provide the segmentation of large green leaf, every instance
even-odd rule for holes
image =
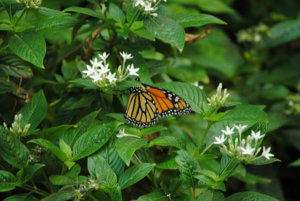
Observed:
[[[46,114],[47,110],[47,102],[44,94],[42,90],[40,91],[34,95],[30,102],[25,105],[25,106],[17,113],[22,115],[21,124],[22,127],[24,128],[25,125],[29,123],[30,124],[29,133],[31,132],[38,127],[38,126],[44,118]]]
[[[1,69],[7,73],[8,75],[13,76],[17,78],[31,78],[33,75],[33,73],[30,67],[31,65],[18,57],[11,54],[5,55],[0,55],[0,69]]]
[[[227,23],[221,20],[216,17],[212,16],[212,15],[193,12],[182,12],[180,13],[176,13],[170,16],[173,19],[178,23],[185,28],[190,27],[195,27],[202,26],[208,24],[225,24]]]
[[[272,27],[269,31],[269,37],[264,40],[260,45],[265,48],[274,47],[291,41],[296,39],[300,38],[300,20],[289,20],[291,21],[287,21],[279,23]]]
[[[109,14],[111,18],[118,22],[122,24],[124,24],[125,20],[125,16],[123,12],[116,4],[112,3],[110,3],[109,6]]]
[[[76,124],[76,128],[71,130],[69,131],[71,132],[66,132],[63,136],[64,141],[71,146],[73,146],[76,140],[88,130],[91,126],[98,115],[101,109],[96,111],[95,111],[89,114],[84,117]]]
[[[115,127],[113,127],[117,125],[113,121],[112,123],[101,126],[96,126],[86,132],[78,138],[73,147],[73,154],[74,152],[73,160],[78,160],[87,156],[97,151],[98,150],[107,142],[114,132]]]
[[[40,68],[44,68],[43,62],[46,52],[46,44],[44,39],[40,34],[33,30],[27,30],[27,31],[16,33],[10,38],[8,43],[9,47],[16,55]]]
[[[79,23],[79,22],[80,21],[75,18],[70,16],[60,15],[53,15],[55,16],[50,16],[41,18],[37,24],[36,27],[36,31],[44,35],[45,34],[52,34],[55,32],[69,28],[73,27]]]
[[[185,41],[185,32],[183,27],[173,20],[165,16],[161,16],[159,15],[156,17],[150,17],[145,20],[144,21],[144,25],[147,30],[154,36],[158,39],[159,39],[170,44],[171,46],[175,47],[181,51],[183,50]]]
[[[155,85],[159,87],[162,88],[163,88],[172,92],[175,93],[188,102],[194,111],[201,114],[203,113],[204,109],[203,110],[204,107],[207,103],[206,97],[204,91],[200,89],[200,88],[193,85],[188,84],[179,82],[166,82],[157,84]]]
[[[223,181],[230,177],[233,173],[239,164],[239,163],[238,159],[234,158],[231,158],[227,156],[223,156],[220,163],[219,178]]]
[[[21,168],[26,166],[28,158],[29,151],[26,147],[20,140],[18,137],[17,137],[12,133],[8,131],[1,126],[0,127],[0,154],[3,159],[7,162],[14,167],[21,169]]]
[[[249,192],[242,192],[236,193],[226,198],[226,201],[259,201],[278,201],[278,199],[272,197],[261,193],[248,191]]]
[[[62,11],[65,12],[74,12],[83,14],[87,15],[101,19],[105,18],[104,17],[102,14],[102,13],[95,11],[89,8],[78,7],[76,6],[71,6],[73,7],[69,7]]]
[[[134,184],[142,179],[147,176],[152,169],[155,165],[156,164],[147,163],[143,163],[141,164],[135,165],[127,169],[120,177],[119,182],[118,182],[122,190]]]
[[[87,165],[90,175],[100,181],[100,188],[106,192],[108,193],[112,193],[117,187],[117,176],[109,165],[107,161],[103,158],[101,154],[98,153],[94,155],[89,157]]]
[[[125,163],[129,166],[131,158],[135,151],[147,145],[147,139],[143,138],[129,137],[122,137],[124,138],[119,138],[116,142],[116,148],[119,155]]]
[[[157,138],[156,138],[149,143],[149,147],[157,145],[160,146],[168,146],[175,147],[179,149],[184,149],[185,147],[185,145],[183,141],[173,136],[169,136],[165,135],[166,136],[161,136]]]
[[[9,172],[4,170],[0,170],[0,192],[2,192],[9,191],[14,189],[17,183],[17,179],[13,174]]]

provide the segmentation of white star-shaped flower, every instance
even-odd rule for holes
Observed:
[[[113,73],[113,75],[110,71],[109,73],[106,77],[106,79],[108,79],[110,83],[115,82],[117,80],[115,76],[116,76],[116,73]]]
[[[120,54],[125,62],[127,60],[129,59],[132,59],[133,57],[130,53],[122,52],[120,52]]]
[[[101,74],[104,74],[110,72],[109,65],[107,64],[105,65],[101,65],[99,70],[97,71]]]
[[[274,157],[274,154],[270,153],[271,147],[269,147],[266,149],[263,145],[263,149],[262,156],[263,156],[267,159],[268,159],[269,161],[270,157]]]
[[[132,64],[130,65],[128,65],[127,68],[129,72],[129,75],[140,76],[136,73],[139,71],[139,68],[134,68],[134,65]]]
[[[240,135],[246,127],[247,128],[248,125],[244,125],[240,124],[238,125],[234,125],[234,126],[238,131]]]
[[[150,7],[152,6],[151,3],[147,2],[146,2],[144,6],[144,11],[149,12],[156,10],[155,9],[154,7]]]
[[[242,150],[242,154],[247,155],[252,155],[255,150],[255,149],[250,146],[250,144],[248,144],[247,143],[246,148],[242,147],[238,147]]]
[[[98,55],[103,61],[107,61],[106,60],[109,56],[111,54],[107,54],[106,52],[101,53],[103,54],[98,54]]]
[[[215,137],[214,145],[215,144],[222,144],[226,141],[226,137],[223,135],[220,137]]]
[[[233,129],[234,131],[234,127],[230,128],[229,126],[226,126],[226,130],[221,130],[221,132],[222,132],[226,135],[232,135],[234,133]]]
[[[98,73],[95,73],[89,77],[93,79],[93,82],[101,81],[102,79],[102,74]]]
[[[260,131],[259,131],[255,133],[252,129],[251,134],[251,136],[256,140],[258,140],[264,137],[266,135],[260,135]]]
[[[90,76],[94,74],[95,73],[95,69],[89,65],[86,66],[87,68],[88,69],[81,72],[87,75],[85,76]]]
[[[99,67],[101,66],[103,62],[102,61],[98,61],[97,57],[96,59],[95,57],[94,60],[90,60],[91,63],[94,68]]]

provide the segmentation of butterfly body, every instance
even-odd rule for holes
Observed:
[[[144,87],[134,87],[130,88],[130,94],[127,105],[126,110],[124,117],[130,125],[140,127],[149,127],[153,125],[157,122],[159,118],[164,117],[176,115],[186,114],[191,112],[191,108],[188,103],[176,94],[164,89],[160,89],[149,85],[143,84]]]

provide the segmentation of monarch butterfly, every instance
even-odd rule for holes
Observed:
[[[124,115],[125,118],[130,125],[140,127],[149,127],[156,123],[160,117],[165,117],[175,115],[186,114],[191,112],[191,108],[189,104],[183,99],[174,93],[164,89],[161,89],[148,85],[142,83],[143,87],[134,87],[130,88],[130,93],[126,108],[126,111]],[[138,77],[136,81],[139,81]]]

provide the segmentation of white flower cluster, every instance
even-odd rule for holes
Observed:
[[[267,148],[263,147],[263,149],[261,154],[259,157],[258,155],[262,148],[257,146],[258,140],[264,137],[264,136],[263,134],[262,136],[260,131],[256,132],[252,130],[250,135],[248,136],[246,140],[242,138],[242,134],[243,130],[248,126],[246,125],[235,125],[235,126],[231,128],[227,126],[226,125],[226,130],[221,130],[222,134],[223,133],[221,137],[215,137],[214,145],[215,144],[220,145],[220,148],[222,152],[230,156],[230,157],[234,157],[238,159],[243,162],[250,163],[254,160],[264,157],[269,160],[270,158],[274,156],[271,152],[270,154],[271,147]],[[238,133],[238,136],[234,138],[233,139],[233,135],[236,129]],[[226,139],[228,145],[225,145]]]
[[[211,98],[207,98],[208,102],[208,105],[213,107],[222,106],[224,105],[226,101],[230,94],[227,91],[227,89],[224,89],[222,92],[222,83],[218,83],[220,84],[218,85],[216,94],[214,94]]]
[[[43,0],[16,0],[17,3],[23,3],[25,4],[27,8],[37,8],[41,5],[42,1]]]
[[[9,129],[7,125],[5,122],[3,124],[4,128],[10,131],[18,136],[25,136],[28,132],[30,128],[31,124],[26,124],[23,129],[21,125],[22,114],[18,114],[14,116],[14,121]]]
[[[143,13],[151,15],[155,17],[158,15],[154,12],[158,9],[158,6],[161,1],[161,0],[135,0],[134,7],[140,6],[139,7],[145,12]],[[168,0],[163,0],[165,2]]]
[[[110,55],[105,52],[102,54],[98,55],[100,59],[99,62],[97,57],[92,60],[91,61],[91,65],[87,65],[87,70],[81,71],[84,75],[84,77],[88,77],[92,79],[95,84],[100,87],[104,87],[117,84],[116,83],[116,82],[120,82],[124,80],[129,76],[131,75],[135,76],[139,76],[138,75],[139,68],[135,68],[133,64],[129,64],[126,68],[126,61],[133,58],[131,54],[124,52],[120,52],[120,56],[121,55],[123,60],[122,65],[120,65],[117,72],[113,73],[111,71],[107,62],[107,59]]]
[[[257,43],[261,42],[264,37],[269,35],[269,29],[266,25],[262,24],[259,25],[245,30],[240,30],[237,35],[238,42],[243,43],[241,42],[246,42]]]

